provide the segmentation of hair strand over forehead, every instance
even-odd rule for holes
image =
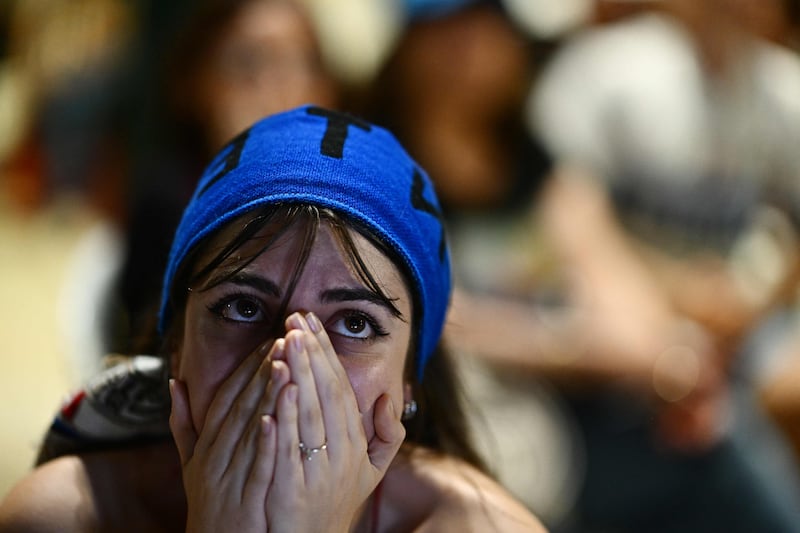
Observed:
[[[186,289],[203,291],[208,290],[234,277],[274,245],[290,228],[300,227],[301,237],[290,279],[276,316],[286,316],[290,297],[294,291],[308,259],[320,225],[323,221],[328,223],[336,239],[360,281],[384,303],[395,316],[402,318],[402,314],[395,304],[394,299],[388,296],[363,259],[350,232],[350,224],[333,211],[306,204],[278,204],[258,209],[232,223],[232,227],[239,224],[242,228],[231,237],[223,229],[187,256],[173,284],[171,300],[174,316],[182,318],[186,302]],[[407,287],[410,281],[398,261],[383,244],[368,232],[353,227],[382,253],[387,256],[400,271]],[[262,241],[257,248],[243,256],[239,255],[248,243]],[[224,234],[227,238],[215,254],[204,262]],[[280,334],[281,321],[276,320],[273,326],[275,335]],[[171,331],[167,336],[172,338],[179,333]],[[412,300],[412,310],[416,306]],[[415,344],[413,337],[410,345]]]

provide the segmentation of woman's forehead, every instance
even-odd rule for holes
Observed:
[[[318,223],[300,218],[285,225],[267,224],[244,242],[211,274],[212,278],[224,272],[238,269],[268,271],[276,276],[285,277],[296,268],[297,258],[302,255],[304,247],[308,247],[308,261],[304,269],[306,274],[315,274],[318,279],[337,279],[343,283],[343,275],[352,279],[348,283],[364,284],[357,270],[358,259],[391,298],[410,298],[406,280],[392,260],[359,232],[345,225],[337,225],[347,235],[355,248],[356,257],[330,221],[324,218],[320,220],[310,242],[305,242],[309,224]],[[203,264],[218,254],[247,225],[247,219],[240,218],[225,227],[213,240],[210,248],[198,264]]]

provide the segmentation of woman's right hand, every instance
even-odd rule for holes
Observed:
[[[174,379],[170,381],[172,404],[170,426],[180,457],[187,502],[187,532],[220,531],[232,530],[238,533],[267,531],[265,500],[275,466],[276,433],[275,406],[278,396],[290,379],[289,369],[284,359],[284,339],[264,343],[246,358],[218,389],[206,415],[202,428],[194,428],[189,407],[190,402],[184,382]]]

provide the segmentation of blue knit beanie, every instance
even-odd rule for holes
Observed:
[[[418,317],[416,367],[418,378],[422,378],[425,365],[440,340],[451,290],[450,262],[440,208],[429,178],[388,131],[348,115],[308,106],[295,109],[263,119],[241,134],[222,150],[206,169],[177,229],[166,269],[160,307],[159,330],[163,334],[172,319],[169,296],[174,276],[189,251],[228,222],[253,208],[279,203],[305,203],[329,209],[368,228],[401,258],[412,278]]]

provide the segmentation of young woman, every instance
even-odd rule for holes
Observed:
[[[439,341],[451,293],[449,259],[438,204],[429,180],[387,131],[352,117],[308,106],[262,120],[232,141],[206,170],[177,230],[166,272],[160,319],[168,360],[172,443],[157,440],[157,431],[126,434],[114,442],[116,448],[63,456],[44,463],[13,490],[0,509],[0,531],[333,531],[542,531],[539,521],[481,470],[463,432],[458,392]],[[97,418],[109,419],[110,434],[118,436],[158,402],[131,383],[154,377],[140,363],[137,371],[109,376],[70,404],[54,429],[65,439],[78,436],[84,444],[100,442]]]

